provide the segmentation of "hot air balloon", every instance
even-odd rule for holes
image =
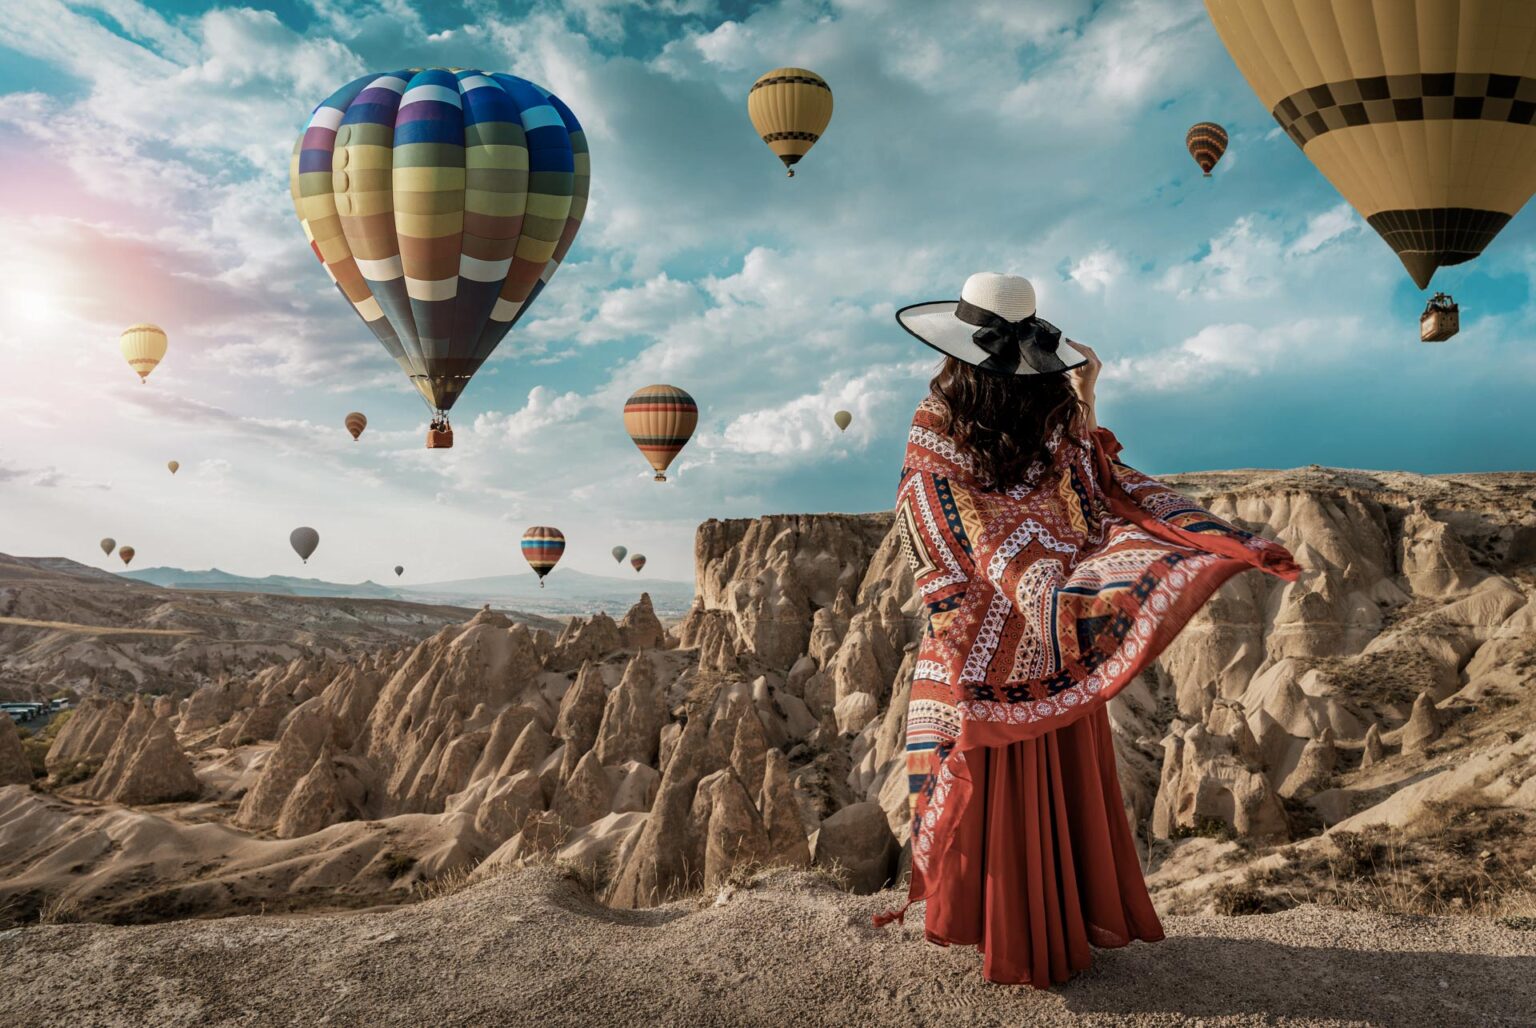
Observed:
[[[620,545],[612,548],[611,553],[616,562],[622,562],[628,551],[626,547]]]
[[[300,556],[302,561],[307,564],[307,560],[317,548],[319,541],[319,535],[315,529],[308,527],[297,527],[290,534],[290,543],[295,552]]]
[[[168,346],[167,334],[157,326],[141,322],[126,329],[120,334],[120,352],[140,378],[142,384],[166,354]]]
[[[367,425],[367,417],[363,414],[355,411],[346,415],[344,422],[347,429],[355,441],[357,441]]]
[[[113,551],[116,547],[116,543],[114,539],[108,537],[102,539],[99,544],[104,554],[111,555]]]
[[[1413,281],[1424,290],[1438,268],[1477,257],[1536,190],[1536,43],[1529,4],[1514,0],[1395,0],[1391,3],[1361,3],[1356,0],[1205,0],[1215,29],[1247,82],[1291,139],[1398,255]]]
[[[538,577],[541,589],[544,585],[544,578],[557,564],[565,549],[565,539],[562,532],[557,528],[545,526],[533,526],[526,530],[521,540],[521,548],[523,555]]]
[[[133,547],[124,545],[118,549],[118,554],[125,566],[131,563],[134,557],[136,552]]]
[[[827,83],[817,74],[806,69],[786,67],[772,70],[758,78],[748,93],[748,113],[754,127],[762,139],[784,164],[790,177],[795,175],[794,167],[818,140],[825,131],[833,112],[833,95]]]
[[[171,474],[175,475],[179,469],[180,465],[178,461],[172,460],[167,463],[167,467]]]
[[[635,554],[630,559],[630,564],[638,574],[642,570],[646,563],[646,557],[641,554]]]
[[[404,567],[396,565],[394,569],[394,572],[398,578],[403,575]]]
[[[580,123],[567,106],[540,86],[508,74],[435,68],[368,74],[342,87],[318,106],[294,149],[290,169],[291,196],[311,247],[339,289],[416,386],[434,413],[428,448],[452,446],[447,414],[476,371],[538,297],[574,241],[586,209],[590,172],[588,148]]]
[[[698,406],[687,392],[674,386],[657,384],[641,388],[627,400],[624,409],[624,425],[632,440],[655,470],[654,481],[666,482],[665,471],[692,435],[698,420]]]
[[[852,417],[851,413],[845,410],[840,410],[834,413],[833,420],[842,432],[846,430],[852,422]]]
[[[1228,135],[1222,126],[1213,122],[1201,122],[1191,126],[1186,135],[1186,147],[1207,178],[1211,176],[1211,171],[1226,151],[1228,144]]]

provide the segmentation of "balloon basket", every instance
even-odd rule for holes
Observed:
[[[438,430],[434,428],[427,433],[426,449],[442,449],[453,448],[453,432],[451,428]]]
[[[1420,331],[1421,343],[1446,341],[1459,333],[1459,307],[1449,295],[1437,292],[1428,303],[1421,317]]]
[[[658,482],[666,482],[667,480],[665,474],[661,472],[657,472],[653,477],[653,481]]]

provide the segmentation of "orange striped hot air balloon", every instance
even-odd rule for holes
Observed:
[[[1189,152],[1201,169],[1205,177],[1210,177],[1211,171],[1226,151],[1228,144],[1228,135],[1222,126],[1213,122],[1201,122],[1191,126],[1186,135],[1186,146]]]
[[[120,334],[120,352],[140,378],[143,383],[165,355],[168,347],[167,334],[155,324],[142,323],[131,326]]]
[[[345,416],[345,427],[356,442],[367,426],[367,418],[363,413],[354,411]]]
[[[655,470],[654,481],[666,482],[665,471],[693,434],[698,420],[698,405],[687,392],[674,386],[657,383],[638,390],[627,400],[624,410],[624,425],[632,440]]]
[[[565,537],[558,528],[547,526],[532,526],[525,531],[521,540],[521,549],[524,557],[538,577],[541,589],[544,585],[544,579],[560,560],[565,548]]]
[[[125,545],[118,549],[118,554],[125,566],[131,563],[134,557],[136,552],[132,546]]]

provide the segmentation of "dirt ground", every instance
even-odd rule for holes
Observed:
[[[551,868],[513,871],[445,898],[406,907],[364,912],[174,922],[145,926],[53,925],[0,932],[0,1023],[12,1026],[223,1025],[691,1025],[1170,1025],[1175,1024],[1536,1025],[1536,934],[1481,919],[1383,916],[1304,906],[1274,915],[1167,919],[1167,941],[1098,953],[1093,969],[1051,992],[986,984],[974,950],[936,948],[921,939],[919,907],[905,927],[871,928],[869,915],[896,902],[894,894],[856,898],[810,877],[784,873],[723,897],[642,911],[614,911],[595,904],[576,881]]]

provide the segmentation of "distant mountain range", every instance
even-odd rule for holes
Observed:
[[[318,579],[278,575],[255,578],[212,569],[190,571],[166,566],[121,573],[120,577],[174,589],[252,592],[281,595],[384,599],[474,607],[485,604],[545,615],[581,614],[604,610],[617,618],[647,591],[659,616],[676,617],[685,613],[693,599],[693,583],[636,576],[621,578],[592,575],[569,569],[555,569],[541,590],[533,573],[514,574],[392,587],[369,581],[351,584],[329,582]]]

